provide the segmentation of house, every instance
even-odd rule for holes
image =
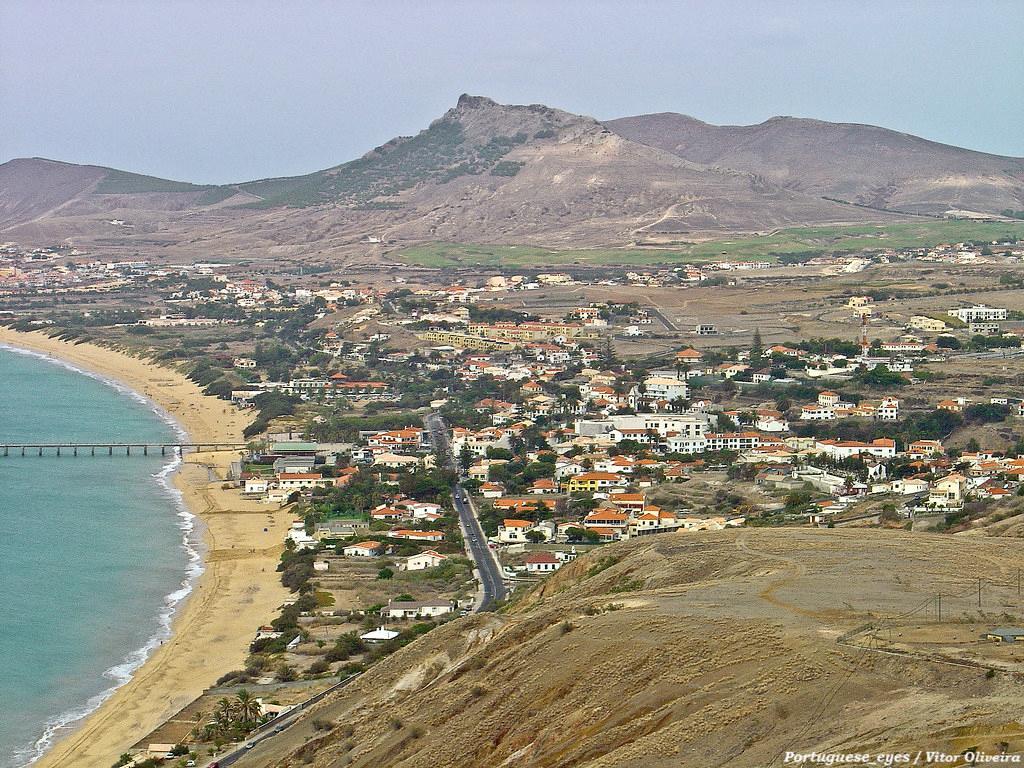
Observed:
[[[304,520],[294,520],[286,536],[286,541],[291,541],[294,545],[295,550],[300,551],[300,550],[314,548],[319,543],[315,538],[306,533]]]
[[[687,399],[689,395],[689,388],[685,380],[662,376],[651,376],[643,379],[643,397],[648,400],[664,399],[670,402],[677,399]]]
[[[825,406],[818,403],[802,405],[800,416],[801,420],[833,420],[836,416],[835,409],[831,406]]]
[[[444,540],[444,533],[440,531],[426,531],[403,529],[393,529],[388,532],[388,537],[418,541],[439,542]]]
[[[600,509],[592,512],[585,517],[582,522],[585,528],[608,528],[622,530],[626,528],[629,519],[629,515],[625,513],[612,510]]]
[[[935,482],[928,496],[928,505],[945,509],[962,507],[966,493],[967,485],[967,479],[959,473],[952,473]]]
[[[373,541],[365,541],[343,547],[342,554],[347,557],[375,557],[383,554],[384,548],[381,543]]]
[[[278,475],[277,480],[279,489],[287,491],[293,491],[297,490],[301,491],[311,489],[317,487],[330,487],[334,485],[334,479],[313,473],[282,473]]]
[[[624,485],[625,481],[616,473],[592,471],[594,472],[586,472],[570,477],[565,485],[569,493],[584,492],[594,492],[603,491],[611,487]]]
[[[402,510],[383,505],[370,511],[370,520],[393,521],[401,520],[408,515]]]
[[[621,511],[629,513],[638,513],[643,511],[645,506],[645,495],[641,493],[616,493],[610,495],[608,501],[612,503]]]
[[[389,641],[399,636],[400,632],[380,628],[360,635],[360,639],[368,643],[380,643]]]
[[[504,486],[499,483],[491,482],[485,482],[480,486],[479,491],[481,496],[486,499],[493,499],[502,497],[505,492]]]
[[[827,407],[834,407],[838,405],[840,401],[840,397],[838,393],[830,390],[825,390],[818,393],[817,400],[819,405]]]
[[[369,437],[366,443],[372,448],[379,448],[391,451],[404,450],[416,451],[427,446],[429,435],[423,429],[411,427],[403,429],[379,432]]]
[[[265,478],[258,477],[246,479],[243,488],[243,494],[250,495],[261,495],[267,492],[270,486],[269,481]]]
[[[401,504],[401,507],[411,512],[414,519],[434,519],[443,516],[444,512],[442,507],[438,504],[430,502],[414,501],[409,501]]]
[[[441,554],[433,550],[427,550],[418,554],[406,558],[405,563],[405,569],[408,571],[422,570],[439,566],[447,560],[447,556]]]
[[[687,348],[677,352],[675,357],[678,364],[699,364],[703,361],[703,357],[702,353],[695,349],[691,348]]]
[[[414,618],[424,618],[440,616],[450,613],[454,610],[453,605],[450,601],[392,601],[381,611],[385,617],[393,619]]]
[[[412,468],[422,464],[419,457],[389,452],[382,452],[375,455],[373,459],[373,465],[391,469],[397,469]]]
[[[559,569],[563,563],[550,552],[535,552],[526,557],[526,561],[527,571],[531,574],[543,574],[553,572]]]
[[[530,521],[509,518],[503,520],[502,525],[498,526],[497,537],[498,541],[502,543],[523,543],[527,541],[526,535],[528,531],[534,527],[534,523]]]
[[[842,459],[868,455],[884,459],[896,457],[896,445],[894,440],[886,438],[878,438],[869,443],[859,441],[817,440],[815,447],[816,452],[826,454],[835,459]]]
[[[549,494],[557,492],[557,484],[552,479],[546,478],[542,478],[533,482],[528,492],[535,495],[540,495]]]
[[[907,457],[913,459],[924,459],[943,454],[943,448],[941,442],[937,440],[922,440],[912,441],[907,448],[906,453]]]
[[[930,486],[927,480],[920,478],[903,478],[894,480],[890,484],[890,488],[893,493],[904,495],[914,495],[928,492]]]
[[[943,331],[947,328],[947,324],[943,321],[939,319],[920,315],[915,315],[910,318],[909,325],[910,327],[928,332],[939,332]]]
[[[253,643],[262,640],[268,640],[277,639],[283,636],[283,632],[276,630],[271,626],[267,625],[264,625],[259,627],[255,635]]]
[[[965,307],[948,310],[948,315],[957,318],[962,322],[966,324],[975,322],[998,321],[1002,321],[1007,319],[1007,310],[1002,308],[995,308],[982,305],[975,305],[970,307]]]
[[[885,397],[881,402],[875,411],[874,417],[878,420],[887,421],[897,421],[899,418],[899,403],[898,399],[891,397]]]
[[[1024,628],[1020,627],[998,627],[987,631],[983,635],[983,639],[1006,643],[1014,643],[1024,639]]]

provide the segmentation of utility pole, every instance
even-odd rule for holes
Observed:
[[[938,620],[940,623],[942,619],[941,612],[941,604],[942,596],[940,593],[937,597],[937,612]]]
[[[1019,599],[1021,596],[1021,570],[1019,567],[1017,570],[1017,593]]]

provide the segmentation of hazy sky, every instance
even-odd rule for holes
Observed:
[[[408,2],[180,1],[0,0],[0,161],[29,155],[104,165],[195,182],[225,182],[306,172],[347,161],[396,135],[415,134],[467,92],[510,103],[541,103],[601,118],[674,110],[717,123],[754,123],[779,114],[884,125],[940,141],[1002,154],[1024,155],[1024,0],[955,2],[882,0],[786,2],[621,2],[412,0]]]

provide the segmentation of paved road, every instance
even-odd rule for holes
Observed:
[[[454,505],[463,527],[469,552],[479,574],[483,590],[483,598],[476,610],[481,611],[490,609],[495,601],[505,599],[506,591],[500,568],[487,544],[487,540],[469,502],[467,494],[460,484],[456,484],[452,490]],[[451,450],[446,426],[442,418],[437,414],[430,414],[425,420],[433,445],[445,459],[446,467],[455,468],[455,460]]]
[[[680,332],[680,330],[657,306],[648,306],[647,310],[649,314],[654,316],[661,321],[668,331],[673,332]]]
[[[262,726],[244,742],[233,750],[204,764],[204,768],[208,768],[215,765],[219,768],[225,768],[247,757],[269,740],[281,734],[295,723],[302,712],[320,701],[328,695],[349,684],[358,677],[360,673],[356,673],[341,679],[338,683],[306,700],[293,709]]]

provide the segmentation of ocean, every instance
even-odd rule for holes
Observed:
[[[0,768],[19,768],[34,762],[53,741],[101,704],[169,634],[171,617],[202,569],[194,521],[168,479],[180,461],[173,456],[109,455],[95,455],[0,455],[0,703]],[[180,429],[150,401],[114,383],[38,355],[19,353],[0,345],[0,442],[171,442],[182,436]]]

